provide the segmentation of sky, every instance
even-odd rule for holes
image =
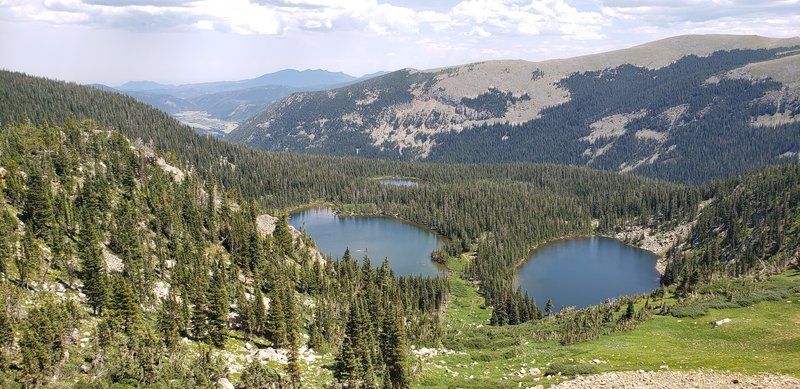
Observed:
[[[286,68],[340,71],[356,76],[375,72],[409,68],[425,69],[495,59],[545,60],[608,51],[681,34],[754,34],[773,37],[800,36],[800,0],[351,0],[0,0],[0,68],[81,83],[102,83],[113,86],[132,80],[148,80],[172,84],[245,79]]]

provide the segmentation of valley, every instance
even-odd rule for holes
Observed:
[[[266,74],[252,79],[177,85],[168,85],[147,81],[128,82],[115,88],[100,84],[94,86],[102,89],[126,94],[167,113],[202,134],[224,137],[240,124],[282,98],[297,92],[324,90],[354,83],[381,75],[385,72],[379,72],[358,78],[339,72],[329,72],[321,70],[302,70],[288,69]]]
[[[223,139],[202,135],[167,112],[117,92],[0,70],[0,387],[153,387],[506,388],[589,384],[617,372],[632,385],[665,376],[677,380],[761,379],[787,388],[800,383],[800,338],[795,330],[800,318],[800,166],[793,159],[799,144],[791,77],[759,79],[792,62],[797,40],[677,37],[620,52],[545,63],[480,63],[428,71],[402,70],[326,91],[293,93],[253,117],[248,134],[241,126]],[[128,88],[189,99],[193,89],[135,82]],[[202,86],[216,93],[229,93],[226,83]],[[553,74],[547,64],[571,71]]]

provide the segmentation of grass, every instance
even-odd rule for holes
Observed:
[[[448,265],[450,272],[448,276],[450,285],[450,291],[451,295],[445,315],[445,322],[448,329],[453,329],[457,330],[462,329],[468,326],[473,327],[480,325],[487,325],[491,316],[491,310],[486,307],[484,299],[477,291],[477,287],[470,282],[461,277],[461,273],[467,263],[471,258],[467,253],[459,257],[455,257],[451,259]]]
[[[449,332],[443,341],[443,348],[453,350],[445,355],[415,359],[412,368],[416,371],[415,387],[446,388],[513,388],[539,385],[548,386],[568,379],[570,375],[623,370],[686,370],[709,369],[755,374],[765,372],[800,376],[800,302],[800,270],[790,270],[758,283],[739,285],[740,288],[790,290],[784,299],[766,300],[743,307],[717,309],[709,307],[704,314],[694,318],[681,318],[655,315],[632,330],[602,336],[596,340],[565,346],[555,341],[534,341],[532,335],[553,326],[554,320],[504,327],[486,327],[491,311],[483,306],[484,302],[475,286],[461,278],[460,273],[470,257],[464,256],[451,260],[450,288],[451,296],[445,318]],[[706,293],[735,288],[728,280],[714,284]],[[733,322],[713,329],[710,321],[729,317]],[[533,368],[538,369],[538,374],[530,374]],[[674,304],[674,299],[665,299],[670,304]]]

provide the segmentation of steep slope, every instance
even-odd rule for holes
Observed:
[[[791,122],[766,130],[753,123],[761,110],[787,111],[786,105],[776,105],[762,97],[792,85],[780,74],[791,74],[799,59],[790,52],[800,44],[800,39],[779,39],[733,36],[682,36],[609,53],[534,63],[522,61],[492,61],[426,71],[408,69],[328,92],[300,93],[285,98],[237,128],[228,138],[235,142],[264,149],[399,159],[423,159],[446,162],[492,162],[515,161],[552,162],[595,167],[681,181],[696,182],[731,175],[762,164],[787,162],[783,154],[797,152],[800,129]],[[763,62],[750,78],[734,77],[736,69],[749,69]],[[758,146],[748,140],[760,138]]]
[[[566,375],[611,369],[657,369],[668,359],[669,365],[795,374],[798,335],[788,330],[797,322],[796,307],[788,317],[785,300],[798,300],[796,272],[781,277],[780,290],[766,289],[749,279],[709,287],[692,305],[730,293],[725,315],[736,305],[774,299],[766,312],[735,311],[737,337],[716,329],[710,343],[708,326],[658,316],[671,313],[657,305],[681,296],[673,286],[659,297],[629,299],[516,325],[539,316],[532,301],[510,287],[514,267],[535,244],[561,236],[611,231],[628,221],[657,228],[682,224],[695,217],[701,191],[715,198],[703,211],[709,222],[697,221],[698,235],[711,239],[730,234],[721,219],[735,220],[738,245],[725,247],[725,254],[749,247],[758,256],[723,256],[725,262],[747,261],[785,267],[787,257],[766,258],[778,231],[786,249],[796,247],[798,166],[773,168],[705,190],[584,168],[530,164],[444,165],[257,152],[199,135],[157,110],[123,95],[9,72],[0,72],[0,296],[0,386],[162,386],[206,387],[238,380],[241,387],[299,379],[307,387],[388,384],[445,387],[514,387],[556,383]],[[428,226],[451,238],[454,254],[477,245],[476,255],[458,259],[447,279],[393,278],[389,269],[362,266],[353,258],[322,263],[309,252],[309,241],[291,233],[283,220],[265,216],[258,203],[277,209],[321,200],[371,212],[395,215]],[[381,185],[373,176],[415,176],[423,183],[414,189]],[[599,338],[594,352],[581,351],[593,344],[559,345]],[[598,366],[581,361],[590,355],[614,362]],[[704,351],[723,350],[707,365]],[[653,328],[670,331],[666,338],[653,337]],[[707,243],[687,247],[691,256]],[[107,126],[119,126],[133,142]],[[679,271],[678,286],[687,273]],[[404,353],[409,343],[419,347]],[[645,331],[628,331],[641,324]]]
[[[0,384],[3,388],[77,385],[217,387],[239,378],[241,387],[254,387],[251,382],[272,383],[277,387],[300,386],[316,387],[331,374],[319,360],[327,350],[368,346],[342,339],[354,313],[359,311],[359,342],[370,342],[376,355],[407,355],[407,338],[421,342],[430,335],[443,307],[448,285],[441,278],[395,277],[385,261],[378,270],[346,255],[340,261],[322,257],[313,247],[313,241],[287,226],[287,219],[261,215],[261,207],[170,163],[142,142],[131,142],[117,132],[100,128],[92,121],[68,122],[63,126],[3,125],[0,136]],[[370,365],[363,375],[372,374],[408,387],[409,376],[399,358],[373,359],[372,355],[361,355]],[[305,327],[311,335],[307,342],[299,333]]]

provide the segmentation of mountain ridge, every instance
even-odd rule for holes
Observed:
[[[680,106],[692,108],[684,118],[687,123],[704,122],[701,104],[722,109],[718,102],[695,98],[699,95],[729,96],[734,100],[722,102],[742,109],[765,102],[738,101],[759,88],[783,89],[793,105],[800,91],[792,82],[765,86],[762,81],[786,64],[778,59],[787,58],[791,65],[799,60],[786,52],[800,47],[800,38],[769,38],[754,36],[694,35],[669,38],[626,49],[574,58],[533,62],[518,60],[489,61],[425,70],[406,69],[324,93],[297,93],[280,100],[241,125],[228,136],[231,141],[262,149],[394,159],[413,159],[446,162],[550,162],[592,166],[623,172],[651,169],[648,165],[660,165],[668,153],[679,153],[685,150],[669,149],[671,139],[683,140],[691,130],[680,121],[671,126],[666,118],[677,113]],[[561,156],[543,157],[554,145],[547,145],[539,155],[530,155],[532,149],[544,147],[530,136],[552,138],[559,129],[552,119],[555,112],[568,109],[582,93],[594,113],[576,113],[580,108],[574,107],[571,121],[577,120],[569,137],[559,143],[568,147]],[[624,96],[639,93],[643,87],[675,101],[673,105],[661,107],[659,101],[651,101],[648,106],[627,100]],[[693,177],[674,177],[673,173],[644,173],[655,177],[691,181],[721,178],[729,172],[692,172]],[[777,61],[770,67],[760,66],[761,75],[734,76],[738,68],[769,60]],[[774,160],[782,152],[796,152],[797,135],[792,127],[789,149],[776,154],[756,156],[752,158]],[[734,138],[748,131],[747,119],[736,117]],[[616,147],[627,157],[610,161],[608,151]],[[674,87],[681,82],[662,82],[664,76],[684,81],[684,89],[691,88],[691,93]],[[608,95],[580,88],[593,82]],[[797,122],[793,110],[783,122],[792,125]],[[627,133],[640,135],[624,142],[615,141]],[[490,137],[491,151],[477,146],[487,141],[486,136]],[[722,85],[706,82],[714,77],[727,81]],[[647,127],[641,120],[651,121],[650,126],[662,126],[660,130]],[[596,145],[588,140],[605,139]],[[646,112],[644,116],[636,117],[636,112]]]
[[[234,81],[222,81],[171,85],[148,81],[129,81],[120,86],[112,87],[101,84],[92,84],[97,88],[126,94],[168,113],[180,121],[193,127],[198,132],[222,137],[238,125],[264,109],[277,100],[294,92],[321,90],[344,86],[387,73],[382,71],[356,77],[340,72],[332,72],[320,69],[309,69],[303,70],[285,69],[252,78]]]

